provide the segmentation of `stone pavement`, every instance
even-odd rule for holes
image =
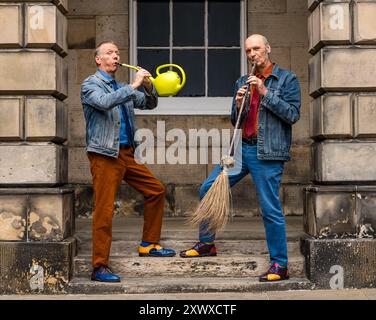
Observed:
[[[84,294],[72,295],[74,294],[58,295],[1,295],[0,300],[376,300],[376,289],[346,289],[342,290],[306,290],[286,291],[254,292],[243,292],[239,293],[235,292],[217,293],[186,293],[164,294],[100,294],[96,295]]]
[[[261,217],[250,217],[238,216],[228,223],[224,231],[218,233],[216,243],[218,250],[218,257],[205,257],[197,259],[183,259],[178,256],[170,258],[150,258],[138,257],[137,246],[141,238],[143,219],[139,217],[114,217],[113,224],[113,235],[110,259],[110,267],[121,276],[121,283],[110,284],[90,281],[91,265],[91,219],[76,219],[76,237],[78,241],[78,254],[75,259],[74,276],[65,293],[74,294],[161,294],[218,292],[252,292],[311,289],[312,285],[306,277],[304,267],[304,258],[300,251],[300,237],[304,234],[302,216],[286,217],[286,224],[288,243],[290,280],[276,283],[259,283],[258,278],[269,266],[269,256],[266,244],[263,222]],[[181,217],[165,217],[161,237],[161,244],[174,249],[178,252],[191,247],[197,240],[197,229],[187,224],[185,219]]]

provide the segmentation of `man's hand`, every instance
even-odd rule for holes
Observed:
[[[151,82],[149,78],[151,75],[147,70],[140,68],[140,70],[136,72],[135,78],[132,84],[130,85],[135,89],[136,89],[142,85],[146,87],[149,92],[151,91]]]
[[[247,86],[242,86],[237,92],[236,97],[235,97],[237,109],[239,110],[240,107],[244,96],[246,93]],[[249,90],[248,92],[248,96],[250,94]]]
[[[261,96],[265,96],[268,91],[264,84],[262,80],[255,76],[250,76],[247,81],[247,83],[249,83],[254,86],[257,91],[258,91]]]

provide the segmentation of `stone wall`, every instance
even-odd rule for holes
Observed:
[[[0,5],[0,143],[0,293],[13,293],[42,292],[48,293],[64,291],[66,286],[72,275],[72,265],[76,241],[72,236],[74,232],[74,212],[73,189],[66,187],[68,172],[67,148],[64,144],[67,138],[67,106],[64,101],[68,94],[66,57],[67,53],[67,20],[65,16],[67,9],[67,2],[58,0],[44,1],[18,1],[0,2]]]
[[[128,60],[129,46],[129,5],[128,1],[108,0],[105,7],[99,0],[70,0],[68,16],[68,43],[69,53],[68,57],[69,79],[68,87],[69,121],[68,141],[69,159],[69,182],[78,186],[77,213],[85,213],[89,203],[84,198],[91,193],[83,187],[91,184],[91,177],[84,149],[85,143],[85,126],[80,99],[80,85],[84,78],[95,72],[93,56],[95,45],[105,39],[113,39],[119,44],[123,62]],[[301,0],[284,0],[272,1],[250,0],[247,5],[248,33],[264,33],[270,40],[272,47],[272,59],[285,68],[292,69],[300,79],[302,90],[302,100],[301,119],[293,128],[292,160],[286,164],[281,193],[285,214],[302,215],[302,188],[309,182],[310,162],[308,72],[308,49],[307,22],[308,12],[306,4]],[[198,189],[212,169],[213,165],[196,164],[176,165],[149,165],[157,177],[167,186],[168,192],[166,208],[166,215],[183,215],[195,208],[198,203]],[[165,120],[167,129],[181,127],[186,133],[188,129],[232,128],[228,116],[187,116],[170,115],[160,116],[144,115],[137,118],[138,128],[155,128],[157,120]],[[250,178],[246,178],[234,188],[233,199],[236,214],[259,215],[256,193]],[[142,211],[142,197],[123,185],[119,198],[120,211],[129,213]],[[127,74],[123,69],[119,75],[119,80],[128,81]]]
[[[313,236],[338,236],[346,230],[347,225],[351,226],[352,234],[356,236],[362,234],[364,230],[374,228],[374,217],[369,210],[353,210],[353,207],[364,208],[364,198],[368,201],[373,198],[372,192],[376,178],[376,171],[374,170],[376,129],[374,125],[376,105],[376,87],[373,75],[376,71],[374,61],[376,56],[375,43],[376,36],[375,25],[376,3],[368,1],[330,1],[312,1],[310,8],[309,26],[310,32],[309,49],[313,56],[309,62],[310,76],[309,94],[314,98],[311,104],[311,137],[316,141],[313,145],[313,180],[317,186],[307,188],[305,211],[307,218],[306,231]],[[351,199],[351,205],[345,205],[341,197],[333,198],[325,211],[324,219],[320,219],[322,215],[321,205],[326,202],[327,194],[344,194]],[[350,219],[338,219],[338,208],[341,208],[341,217],[354,216]],[[307,227],[316,224],[315,228]]]

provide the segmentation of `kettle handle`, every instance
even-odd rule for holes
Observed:
[[[180,87],[181,89],[184,85],[186,81],[186,75],[183,69],[183,68],[178,65],[174,64],[165,64],[160,66],[156,69],[156,73],[158,77],[159,73],[160,75],[159,70],[163,68],[173,66],[171,67],[176,67],[181,73],[182,77],[182,81],[180,85]]]

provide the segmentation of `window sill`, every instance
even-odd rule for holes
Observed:
[[[231,111],[232,97],[184,97],[180,98],[176,97],[159,97],[159,102],[157,108],[150,110],[140,110],[136,109],[134,114],[143,115],[230,115]]]

